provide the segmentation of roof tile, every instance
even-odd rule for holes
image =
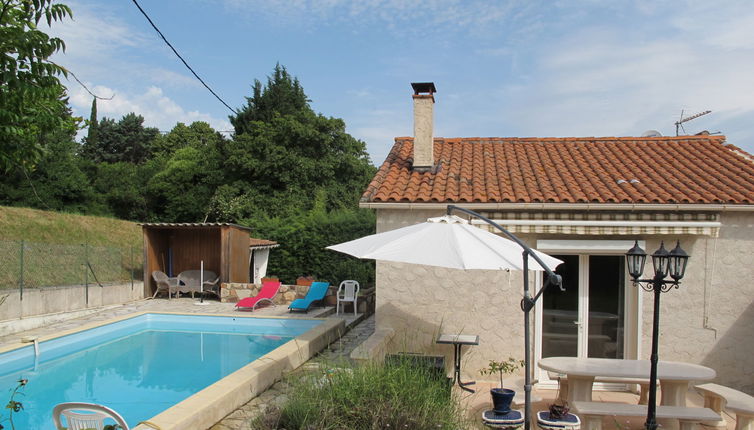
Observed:
[[[605,203],[703,203],[754,204],[754,157],[738,148],[725,142],[725,136],[684,136],[680,137],[528,138],[434,138],[436,169],[426,172],[412,171],[413,137],[397,137],[393,148],[362,197],[365,202],[438,202]]]

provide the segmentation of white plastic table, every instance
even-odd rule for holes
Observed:
[[[538,365],[542,369],[567,375],[568,381],[567,401],[592,401],[592,386],[596,376],[623,378],[650,378],[650,360],[631,360],[596,358],[551,357],[540,360]],[[676,406],[686,406],[686,398],[689,382],[712,380],[717,376],[715,370],[704,366],[688,363],[665,361],[658,361],[657,377],[661,387],[661,405]]]

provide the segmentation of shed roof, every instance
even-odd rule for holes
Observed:
[[[254,249],[274,248],[279,246],[278,242],[262,239],[254,238],[250,238],[250,247]]]
[[[138,224],[144,227],[167,228],[198,228],[230,226],[246,230],[252,230],[248,227],[236,224],[230,223],[140,223]]]

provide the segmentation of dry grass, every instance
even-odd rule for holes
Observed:
[[[76,215],[31,209],[0,206],[0,289],[15,288],[22,283],[26,287],[37,287],[81,284],[94,281],[94,277],[101,282],[106,283],[128,280],[132,276],[140,279],[142,263],[142,228],[135,223],[108,218]],[[20,242],[24,241],[23,250]]]
[[[103,217],[86,216],[32,209],[0,206],[0,240],[23,240],[33,242],[64,244],[82,244],[86,243],[90,245],[116,247],[141,246],[142,242],[141,227],[132,222]]]

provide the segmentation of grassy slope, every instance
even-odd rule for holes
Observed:
[[[24,240],[32,242],[37,242],[61,244],[79,244],[88,243],[92,245],[121,247],[142,245],[142,236],[141,227],[135,223],[111,218],[77,215],[23,208],[0,206],[0,240]]]
[[[74,285],[84,283],[87,276],[93,282],[84,263],[88,261],[99,280],[104,283],[128,280],[133,273],[138,279],[141,274],[142,229],[136,223],[109,218],[77,215],[32,209],[0,206],[0,289],[17,288],[22,278],[25,287],[39,287],[55,285]],[[25,240],[24,252],[20,252],[19,240]],[[19,263],[22,254],[24,263]],[[23,266],[23,277],[19,274]]]

